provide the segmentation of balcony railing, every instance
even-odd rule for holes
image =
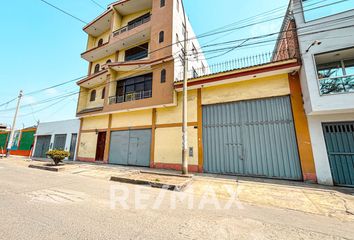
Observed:
[[[354,92],[354,75],[346,75],[348,76],[336,77],[328,78],[324,78],[319,80],[320,88],[320,95],[328,95],[333,94]]]
[[[113,96],[109,98],[109,104],[113,104],[126,102],[138,100],[149,98],[153,97],[152,96],[152,91],[150,90],[146,91],[141,91],[132,93],[128,93],[124,95],[118,96]]]
[[[211,65],[210,66],[197,69],[194,69],[189,72],[189,77],[194,78],[230,71],[262,65],[270,63],[288,60],[298,58],[297,51],[296,49],[286,49],[280,51],[263,53],[261,54],[235,59],[228,61]],[[183,79],[183,71],[179,75],[179,80]]]
[[[130,24],[117,30],[113,32],[113,37],[115,37],[125,32],[129,31],[133,29],[150,21],[151,19],[151,15],[149,15],[136,22],[132,24]]]

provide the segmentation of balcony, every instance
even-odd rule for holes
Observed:
[[[153,97],[152,96],[152,91],[150,90],[146,90],[148,91],[133,92],[135,93],[128,93],[124,95],[117,96],[113,96],[109,98],[109,103],[110,105],[113,104],[126,102],[140,100]]]
[[[320,91],[320,95],[327,95],[345,93],[354,93],[354,75],[348,75],[350,76],[335,77],[319,79]]]
[[[150,21],[151,19],[151,15],[150,13],[148,14],[143,16],[135,21],[134,21],[126,26],[119,29],[113,32],[113,37],[115,37],[138,27]]]

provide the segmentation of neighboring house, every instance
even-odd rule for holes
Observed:
[[[308,120],[318,182],[322,184],[354,186],[354,37],[354,28],[353,24],[354,16],[354,0],[340,1],[333,3],[315,3],[311,1],[291,0],[288,13],[285,19],[290,19],[296,24],[302,63],[300,74],[304,105]],[[286,43],[280,39],[277,46],[279,48]],[[287,24],[283,24],[283,31],[286,31]]]
[[[150,141],[153,137],[153,132],[151,124],[153,113],[157,109],[166,109],[170,106],[177,106],[179,97],[174,89],[174,81],[180,78],[183,67],[183,45],[185,28],[187,28],[189,38],[195,39],[188,44],[188,53],[193,54],[193,60],[189,67],[191,74],[196,69],[200,69],[207,64],[188,20],[184,21],[184,8],[181,0],[123,0],[111,4],[106,11],[86,26],[84,30],[88,35],[87,51],[80,56],[89,62],[88,77],[76,83],[80,86],[80,94],[78,102],[77,115],[81,119],[80,143],[78,153],[78,159],[84,161],[99,161],[146,166],[150,166]],[[131,161],[116,159],[134,146],[125,144],[124,148],[119,146],[119,136],[138,146],[137,160]],[[144,130],[132,129],[137,126],[144,126]],[[133,143],[133,141],[144,141],[144,143]],[[112,143],[111,152],[108,148]],[[123,152],[113,152],[118,150]]]
[[[148,56],[149,60],[132,60],[124,58],[124,54],[139,51],[119,50],[115,63],[108,64],[101,77],[97,74],[79,82],[81,89],[77,113],[81,121],[78,151],[78,160],[85,161],[181,170],[182,153],[182,83],[179,77],[182,70],[171,55],[175,53],[173,49],[160,50],[161,47],[168,46],[175,41],[173,29],[182,29],[174,25],[181,26],[183,10],[180,1],[162,1],[158,0],[142,1],[131,0],[119,2],[110,6],[106,13],[98,18],[84,29],[90,34],[89,45],[102,37],[97,32],[107,31],[107,43],[87,52],[82,55],[95,61],[113,46],[127,45],[133,39],[145,36],[151,45],[152,51],[156,50],[155,55]],[[311,149],[309,132],[305,113],[302,107],[300,81],[297,73],[300,69],[299,55],[296,49],[282,49],[281,59],[274,59],[272,54],[262,54],[209,67],[203,57],[197,43],[193,41],[191,52],[199,52],[200,66],[191,66],[188,87],[188,124],[189,170],[195,172],[221,173],[284,179],[316,181],[315,169]],[[145,13],[133,14],[132,10],[141,10],[144,6],[151,7],[149,21],[140,20],[137,27],[125,27],[127,22]],[[156,42],[161,31],[168,32],[165,39],[167,42],[160,45]],[[149,86],[148,93],[152,90],[152,95],[139,95],[144,86]],[[290,46],[297,44],[296,33],[289,40]],[[112,22],[112,29],[108,30],[109,26],[106,22]],[[151,74],[141,76],[142,72]],[[121,21],[126,24],[116,24]],[[132,71],[137,68],[140,72]],[[161,58],[169,60],[155,60]]]
[[[70,155],[69,160],[75,160],[76,158],[77,139],[80,126],[80,121],[76,119],[72,120],[69,120],[43,123],[39,123],[35,137],[35,146],[33,151],[32,158],[36,158],[40,159],[42,158],[46,158],[46,153],[51,149],[70,151]]]
[[[30,127],[32,128],[27,128],[20,130],[15,131],[14,136],[13,143],[11,147],[10,154],[11,155],[26,156],[30,156],[33,148],[34,140],[34,135],[36,131],[36,127]],[[0,133],[0,152],[3,154],[7,153],[6,152],[7,146],[10,134],[10,131],[3,131],[1,132]]]

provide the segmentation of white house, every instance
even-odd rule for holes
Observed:
[[[302,61],[302,66],[300,74],[305,110],[307,114],[316,169],[317,179],[320,184],[354,186],[354,24],[354,0],[329,2],[319,1],[291,0],[289,13],[295,18]]]
[[[72,120],[69,120],[53,122],[41,123],[38,126],[35,138],[34,150],[33,151],[32,158],[46,158],[46,151],[53,149],[60,149],[65,150],[70,152],[69,160],[76,160],[77,139],[80,126],[80,121],[76,119]]]

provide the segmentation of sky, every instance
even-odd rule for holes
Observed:
[[[25,92],[21,104],[23,106],[20,110],[16,128],[21,128],[35,125],[37,121],[46,122],[75,118],[77,101],[77,95],[71,96],[64,99],[42,103],[40,102],[67,93],[72,93],[79,90],[75,82],[35,94],[25,95],[31,92],[81,77],[87,74],[88,63],[79,56],[86,49],[87,36],[82,30],[84,24],[37,0],[13,0],[3,2],[0,11],[0,25],[2,31],[0,41],[0,122],[11,126],[16,101],[3,105],[6,102],[16,97],[21,89]],[[243,20],[256,15],[261,15],[253,21],[259,22],[263,20],[277,17],[277,19],[259,24],[200,39],[202,46],[238,39],[251,37],[279,31],[288,2],[288,0],[250,0],[246,1],[226,0],[184,0],[187,13],[195,32],[199,35],[217,29],[229,29],[220,27],[233,23],[232,27],[243,26],[249,23]],[[104,11],[98,6],[91,0],[46,0],[85,21],[89,22]],[[274,41],[258,47],[251,46],[237,49],[221,57],[213,58],[216,53],[208,53],[206,57],[211,57],[209,64],[220,62],[231,59],[272,51],[274,46]],[[105,7],[114,0],[94,0]],[[279,9],[271,15],[263,14],[274,9]],[[222,47],[222,45],[203,49],[208,50]]]

